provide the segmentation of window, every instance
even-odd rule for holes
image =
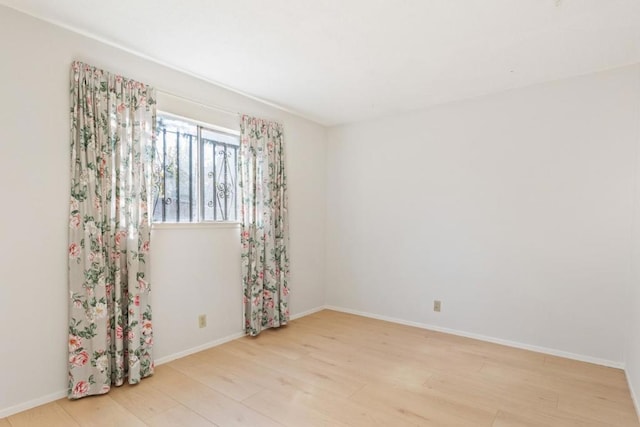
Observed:
[[[158,115],[155,148],[153,191],[153,222],[174,222],[237,221],[238,204],[237,197],[237,166],[239,137],[231,132],[225,132],[185,119],[163,113]]]

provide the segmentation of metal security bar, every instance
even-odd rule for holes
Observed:
[[[160,222],[237,221],[237,174],[238,144],[202,137],[204,130],[209,137],[219,135],[221,139],[233,142],[236,137],[214,131],[191,123],[178,121],[178,119],[159,117],[155,150],[154,176],[153,221]]]
[[[236,192],[237,164],[237,146],[219,141],[202,138],[205,156],[203,164],[206,169],[205,174],[206,178],[204,195],[206,200],[204,216],[204,220],[223,221],[237,220],[237,196]]]

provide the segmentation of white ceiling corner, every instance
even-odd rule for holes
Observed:
[[[640,62],[640,0],[243,0],[238,1],[204,0],[109,0],[0,0],[2,4],[96,37],[174,67],[283,107],[326,125],[346,123],[432,106],[441,103]]]

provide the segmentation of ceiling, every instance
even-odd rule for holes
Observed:
[[[334,125],[378,117],[532,84],[640,62],[640,0],[195,0],[0,0],[5,5],[112,43],[205,79],[272,103],[325,125]]]

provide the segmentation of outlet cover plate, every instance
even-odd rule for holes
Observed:
[[[441,312],[441,301],[439,300],[434,300],[433,307],[433,311],[436,312]]]

